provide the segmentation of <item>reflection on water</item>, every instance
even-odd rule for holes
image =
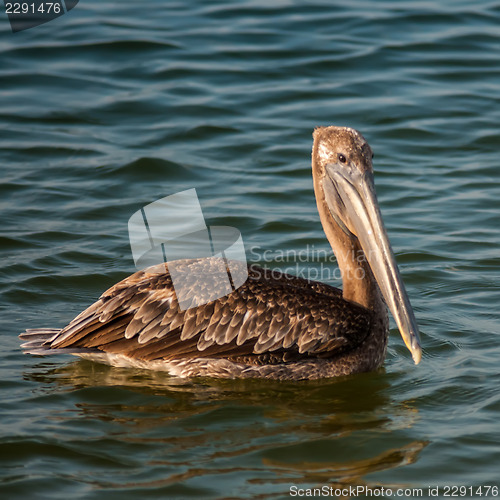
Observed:
[[[404,434],[418,419],[418,410],[409,402],[393,402],[388,394],[389,383],[383,370],[377,373],[326,381],[285,382],[251,380],[187,380],[170,377],[163,373],[115,368],[84,361],[76,361],[58,368],[37,367],[25,375],[26,379],[37,382],[36,397],[49,399],[62,391],[75,402],[74,409],[53,413],[51,418],[57,425],[56,435],[82,439],[76,429],[83,428],[91,443],[107,440],[102,455],[113,454],[128,470],[126,476],[114,467],[89,476],[87,480],[100,489],[133,489],[162,488],[172,493],[183,485],[197,482],[207,476],[245,477],[247,484],[262,488],[272,496],[286,492],[291,484],[322,484],[335,486],[370,485],[368,474],[414,463],[427,442],[410,438]],[[143,468],[142,458],[154,473],[145,478],[136,477],[135,468]],[[396,441],[394,433],[401,435]]]
[[[363,478],[368,474],[401,466],[411,464],[417,461],[420,452],[428,443],[424,441],[415,441],[398,448],[389,449],[367,459],[345,462],[303,462],[295,464],[270,460],[265,461],[268,467],[276,471],[278,476],[285,473],[290,477],[290,471],[294,472],[293,479],[280,477],[272,481],[276,483],[311,484],[325,484],[340,488],[352,486],[365,486],[376,487],[379,483],[365,481]],[[257,483],[263,480],[257,479],[252,481]]]

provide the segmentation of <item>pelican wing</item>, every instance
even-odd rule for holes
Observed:
[[[37,353],[42,354],[62,350],[66,352],[91,352],[101,351],[120,354],[145,361],[196,358],[225,358],[249,364],[273,364],[309,357],[331,357],[355,348],[365,339],[370,329],[371,311],[343,299],[339,290],[322,283],[309,281],[287,274],[266,270],[253,265],[248,267],[248,279],[243,285],[228,295],[199,306],[182,311],[177,301],[174,284],[166,266],[162,264],[137,272],[112,287],[61,331],[54,330]],[[192,272],[206,281],[201,288],[213,286],[214,276],[210,269],[211,261],[205,260],[176,261],[177,268],[184,266],[187,273]],[[231,262],[231,269],[244,264]],[[29,331],[23,338],[30,340]]]

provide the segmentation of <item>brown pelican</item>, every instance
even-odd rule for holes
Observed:
[[[100,299],[74,319],[64,329],[31,329],[20,335],[26,352],[36,354],[69,353],[116,366],[132,366],[166,371],[180,377],[207,376],[229,378],[318,379],[374,370],[382,364],[385,357],[388,337],[388,317],[385,301],[416,364],[422,359],[417,324],[383,224],[374,188],[371,148],[361,134],[352,128],[331,126],[317,128],[313,134],[312,167],[315,195],[322,225],[334,252],[342,275],[343,291],[328,285],[266,270],[252,265],[248,267],[248,279],[243,285],[225,297],[184,311],[179,307],[167,266],[160,264],[135,273],[104,292]],[[204,258],[176,262],[177,267],[200,274],[212,261]],[[207,278],[206,287],[212,286]]]

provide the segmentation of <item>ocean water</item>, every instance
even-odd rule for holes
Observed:
[[[342,498],[368,498],[370,489],[385,498],[432,495],[471,498],[498,496],[500,459],[500,314],[499,310],[500,246],[500,3],[493,1],[325,1],[150,2],[82,0],[72,11],[45,25],[13,34],[4,12],[0,17],[0,323],[2,343],[0,363],[0,495],[1,499],[290,498],[301,490],[325,487]],[[196,187],[207,223],[239,228],[250,261],[339,284],[334,274],[320,274],[335,267],[317,215],[310,170],[311,133],[316,125],[349,125],[362,131],[375,152],[376,185],[382,212],[421,331],[424,348],[422,363],[416,367],[393,326],[385,368],[373,373],[313,382],[178,380],[161,373],[106,367],[67,356],[44,358],[22,355],[17,335],[27,327],[62,327],[110,286],[135,270],[126,230],[129,217],[147,203],[185,189]]]

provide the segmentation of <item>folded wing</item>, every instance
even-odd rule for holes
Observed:
[[[44,329],[28,331],[20,337],[28,341],[24,344],[24,349],[35,354],[101,352],[116,353],[146,361],[194,358],[224,358],[248,364],[275,364],[310,357],[331,357],[353,349],[363,342],[370,330],[371,314],[367,309],[344,300],[339,290],[319,282],[313,282],[283,273],[272,272],[253,265],[248,267],[248,279],[243,285],[228,295],[200,306],[182,311],[177,301],[173,282],[166,266],[162,264],[135,273],[106,291],[99,300],[84,311],[62,330]],[[176,261],[176,266],[182,265],[207,281],[205,285],[211,287],[210,261],[203,260]],[[232,262],[231,268],[244,264]]]

